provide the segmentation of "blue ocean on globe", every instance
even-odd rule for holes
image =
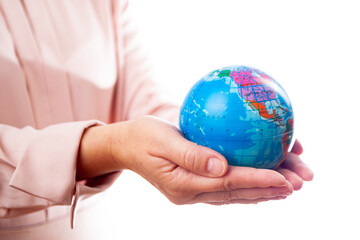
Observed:
[[[268,75],[261,71],[250,67],[234,65],[216,70],[206,75],[191,88],[184,101],[180,111],[180,128],[185,138],[200,145],[214,149],[225,157],[230,165],[272,169],[277,168],[285,158],[293,141],[294,119],[292,107],[288,96],[282,87]]]

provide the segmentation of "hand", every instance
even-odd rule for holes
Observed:
[[[298,140],[296,140],[293,147],[291,151],[288,155],[285,160],[280,166],[277,170],[280,173],[292,184],[294,190],[300,190],[302,186],[304,181],[310,181],[312,180],[314,175],[310,168],[306,166],[306,164],[305,163],[301,161],[300,156],[302,154],[303,150],[302,146]]]
[[[189,204],[201,202],[213,204],[242,203],[256,203],[269,200],[283,199],[293,192],[293,186],[277,171],[244,167],[236,167],[228,166],[225,158],[218,153],[208,148],[187,141],[176,127],[168,123],[152,117],[144,117],[137,120],[104,126],[112,135],[111,152],[112,158],[118,169],[129,169],[136,172],[146,179],[160,191],[172,202],[176,204]]]

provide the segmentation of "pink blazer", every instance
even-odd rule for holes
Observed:
[[[148,113],[169,119],[176,119],[177,107],[161,100],[151,79],[149,65],[139,47],[127,8],[127,1],[118,0],[72,1],[57,1],[43,0],[34,2],[30,0],[0,0],[0,228],[6,225],[4,219],[18,217],[34,211],[43,210],[55,205],[72,205],[74,209],[79,196],[91,195],[104,190],[111,184],[111,175],[105,184],[89,187],[84,183],[75,182],[77,152],[83,131],[90,126],[128,120]]]

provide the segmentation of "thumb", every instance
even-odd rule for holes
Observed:
[[[228,169],[228,165],[227,161],[224,156],[217,152],[209,148],[202,146],[196,144],[187,140],[180,134],[178,136],[170,138],[172,140],[167,142],[169,147],[167,150],[168,154],[168,159],[180,166],[190,171],[199,175],[210,177],[218,177],[222,176],[226,173]]]

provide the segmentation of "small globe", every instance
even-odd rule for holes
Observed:
[[[273,79],[263,72],[253,68],[235,65],[216,70],[206,75],[191,88],[184,101],[180,111],[180,128],[185,138],[200,145],[214,149],[225,157],[230,165],[272,169],[277,168],[285,158],[293,141],[294,119],[291,103],[284,89]]]

